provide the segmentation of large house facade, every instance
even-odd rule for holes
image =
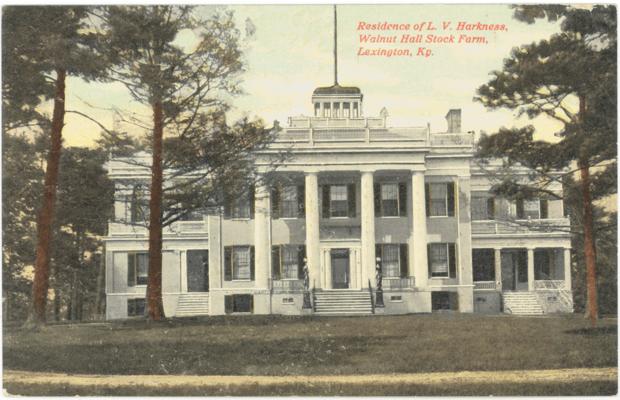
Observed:
[[[554,198],[514,201],[495,197],[490,193],[493,164],[482,168],[474,161],[474,134],[461,132],[461,110],[453,109],[447,113],[447,132],[430,132],[430,127],[388,128],[386,111],[378,118],[366,118],[363,112],[363,96],[359,88],[335,85],[317,88],[312,95],[312,116],[291,117],[274,142],[258,156],[257,170],[277,177],[269,185],[261,183],[248,194],[223,207],[192,216],[163,230],[163,299],[166,316],[241,314],[314,314],[318,315],[426,313],[443,310],[464,312],[531,314],[572,312],[570,258],[569,220],[564,214],[562,201]],[[110,222],[106,242],[106,273],[107,319],[144,315],[148,259],[148,237],[146,229],[134,223],[142,218],[136,187],[149,183],[149,170],[125,159],[111,159],[107,165],[109,177],[116,182],[115,220]],[[274,155],[285,150],[290,156],[273,170]],[[561,193],[560,185],[549,189]]]

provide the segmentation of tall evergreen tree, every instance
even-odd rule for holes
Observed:
[[[596,259],[593,217],[593,194],[599,197],[618,192],[616,182],[617,156],[616,148],[617,104],[617,31],[616,8],[611,5],[595,5],[589,10],[568,5],[515,6],[515,18],[533,24],[538,18],[561,22],[561,32],[553,35],[548,39],[514,48],[500,71],[493,71],[491,80],[479,88],[476,99],[490,109],[504,108],[517,110],[531,118],[544,116],[561,123],[563,129],[555,135],[561,139],[556,143],[534,140],[534,127],[503,129],[498,134],[481,138],[479,155],[483,157],[502,157],[510,164],[519,164],[531,169],[534,184],[526,184],[508,178],[495,188],[497,192],[515,194],[527,197],[537,193],[552,195],[547,189],[551,183],[559,180],[553,170],[564,170],[567,175],[578,173],[582,199],[581,203],[583,242],[587,277],[588,315],[594,325],[598,316],[596,281]]]
[[[85,21],[86,11],[85,7],[71,7],[11,6],[3,8],[3,115],[9,119],[2,124],[5,129],[30,125],[34,121],[46,120],[37,110],[42,99],[53,99],[53,109],[51,121],[43,127],[49,134],[49,150],[47,154],[42,202],[37,219],[37,239],[34,278],[32,293],[32,306],[31,323],[44,323],[49,284],[50,249],[52,238],[52,228],[55,208],[65,111],[65,84],[67,75],[93,79],[102,70],[93,56],[91,36],[87,31]]]

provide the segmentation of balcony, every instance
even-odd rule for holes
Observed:
[[[180,235],[183,236],[208,236],[208,224],[207,219],[203,221],[180,221],[176,222],[171,225],[164,228],[162,233],[166,236]],[[108,224],[108,236],[147,236],[148,232],[147,228],[143,226],[133,225],[120,222],[112,222]]]
[[[415,286],[415,277],[405,277],[401,278],[382,278],[382,288],[385,290],[392,290],[413,289]]]
[[[495,281],[475,281],[474,284],[474,290],[495,290],[497,289],[497,285]]]
[[[302,292],[304,288],[304,284],[302,279],[296,280],[294,279],[290,280],[271,280],[271,287],[274,293],[287,293]]]
[[[568,218],[561,218],[557,219],[531,220],[507,220],[485,221],[472,221],[472,235],[500,234],[531,234],[533,235],[543,233],[560,233],[567,232],[567,228],[569,228],[570,222]]]

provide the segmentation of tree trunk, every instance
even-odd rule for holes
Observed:
[[[163,141],[163,113],[161,101],[157,100],[152,104],[154,121],[151,177],[150,198],[149,206],[150,210],[149,233],[149,264],[147,291],[148,319],[158,321],[165,317],[164,314],[162,296],[162,196],[163,174],[162,169]]]
[[[57,287],[54,290],[54,309],[53,307],[54,315],[54,320],[58,322],[59,320],[60,322],[60,303],[61,305],[60,298],[60,291]]]
[[[71,309],[70,320],[73,321],[77,319],[77,271],[75,268],[73,271],[71,293],[71,302],[72,306]]]
[[[591,321],[592,327],[596,326],[598,315],[598,306],[596,276],[596,257],[593,233],[593,217],[591,196],[590,189],[590,182],[589,167],[587,162],[582,160],[579,163],[582,191],[583,211],[584,247],[586,270],[587,304],[586,315]]]
[[[37,228],[37,240],[36,259],[34,269],[34,279],[32,293],[32,312],[29,319],[31,323],[38,324],[44,323],[46,318],[46,304],[48,295],[49,281],[50,247],[52,236],[52,227],[56,196],[62,140],[62,130],[64,125],[65,105],[65,85],[66,71],[60,68],[56,70],[56,76],[54,106],[50,139],[50,149],[47,159],[44,187],[43,203],[38,215]]]

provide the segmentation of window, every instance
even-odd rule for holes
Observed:
[[[338,102],[334,103],[333,104],[334,107],[333,112],[333,117],[340,117],[340,103]]]
[[[472,249],[472,259],[473,275],[474,281],[495,281],[495,257],[493,249]]]
[[[144,316],[145,314],[145,310],[146,306],[144,298],[138,298],[136,299],[128,299],[127,302],[127,314],[129,317],[136,316]]]
[[[387,278],[408,277],[408,244],[377,244],[375,249],[376,257],[381,258],[381,268],[383,277]]]
[[[431,296],[432,304],[432,311],[454,310],[454,311],[458,310],[458,294],[454,292],[436,291],[438,292],[432,292]]]
[[[305,185],[289,185],[285,186],[275,185],[271,191],[271,204],[272,218],[305,218]]]
[[[144,186],[140,184],[134,186],[132,193],[129,200],[129,222],[136,224],[145,223],[149,221],[150,212],[149,201],[147,195],[146,190]]]
[[[483,196],[477,195],[479,196],[472,196],[471,201],[471,216],[472,220],[495,220],[495,202],[493,197],[489,197]]]
[[[234,295],[225,295],[225,314],[236,313],[253,313],[253,295],[247,294],[238,294]]]
[[[347,187],[344,185],[331,185],[330,188],[330,217],[344,217],[348,216],[348,206]]]
[[[247,192],[248,193],[243,193],[237,196],[233,199],[229,197],[225,203],[224,210],[224,218],[231,219],[229,218],[238,219],[249,219],[253,218],[254,210],[254,187],[250,187]]]
[[[314,109],[315,111],[314,116],[316,117],[320,117],[320,103],[316,102],[315,104],[314,102]]]
[[[128,286],[145,285],[147,284],[148,276],[148,253],[128,253]]]
[[[454,243],[432,243],[427,246],[429,270],[429,277],[435,277],[456,278],[456,247]]]
[[[225,281],[240,280],[254,280],[254,246],[227,246],[224,248],[225,264]]]
[[[360,114],[358,106],[358,102],[354,102],[353,105],[353,110],[352,117],[355,118],[359,117]]]
[[[564,264],[563,249],[543,248],[543,249],[534,249],[534,264],[535,280],[564,280]]]
[[[303,279],[303,267],[305,255],[305,245],[283,245],[281,246],[272,246],[272,276],[274,280],[287,279]]]
[[[351,116],[350,109],[350,104],[349,102],[345,102],[344,104],[343,102],[343,117],[348,118]]]
[[[538,199],[530,200],[518,199],[516,202],[516,215],[517,219],[548,219],[548,201],[545,199]]]
[[[324,117],[331,117],[331,104],[329,103],[323,103],[323,111]]]
[[[374,189],[375,215],[379,217],[407,216],[407,186],[403,183],[384,183],[382,184],[375,184]]]
[[[425,191],[427,216],[455,216],[455,186],[453,182],[447,182],[445,183],[429,183],[425,184]]]

